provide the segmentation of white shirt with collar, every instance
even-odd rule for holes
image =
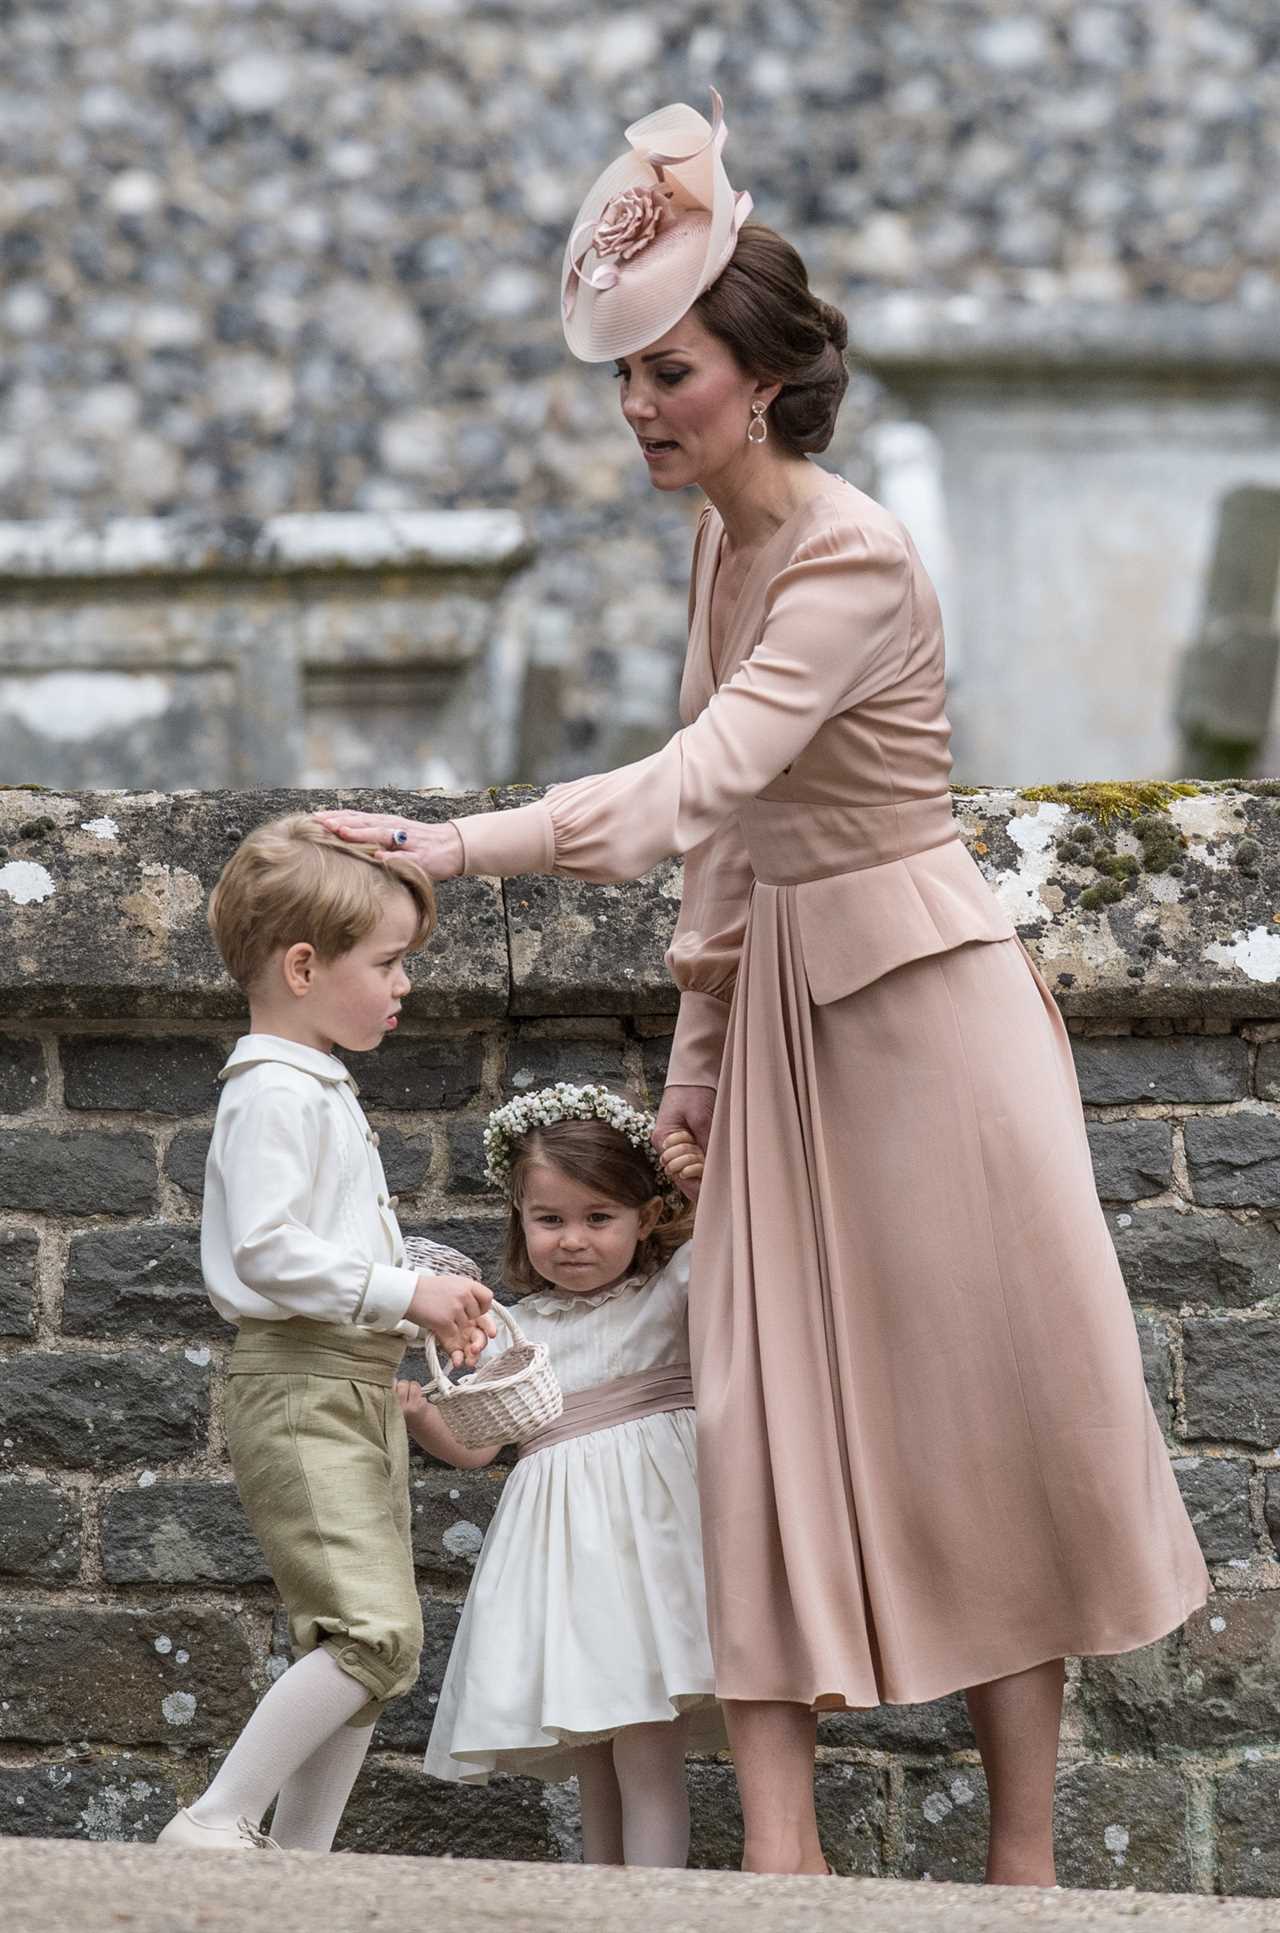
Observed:
[[[418,1278],[405,1264],[404,1246],[373,1133],[358,1102],[350,1071],[332,1055],[270,1034],[248,1034],[238,1041],[219,1078],[224,1082],[208,1157],[201,1237],[202,1267],[207,1291],[218,1313],[234,1324],[246,1316],[270,1321],[300,1317],[416,1336],[419,1330],[404,1317]]]

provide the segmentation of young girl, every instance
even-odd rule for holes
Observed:
[[[577,1773],[586,1862],[683,1867],[690,1842],[685,1750],[724,1744],[706,1627],[686,1313],[691,1213],[675,1182],[694,1187],[701,1163],[696,1147],[670,1142],[660,1164],[649,1139],[653,1117],[607,1089],[561,1084],[511,1102],[491,1115],[486,1140],[490,1177],[510,1195],[505,1279],[524,1295],[517,1318],[528,1339],[546,1343],[565,1397],[565,1415],[521,1448],[482,1549],[442,1688],[425,1764],[435,1777],[483,1783],[495,1769],[555,1780]],[[462,1469],[488,1465],[499,1447],[464,1449],[415,1383],[397,1383],[410,1435],[432,1455]]]

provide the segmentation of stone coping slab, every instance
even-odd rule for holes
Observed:
[[[849,309],[851,347],[877,370],[891,375],[926,368],[949,372],[988,370],[1001,374],[1069,371],[1084,376],[1122,373],[1148,380],[1189,371],[1244,378],[1252,383],[1280,377],[1280,333],[1273,313],[1255,312],[1225,304],[1056,302],[1049,307],[963,293],[943,295],[903,291],[857,299]]]
[[[123,518],[92,527],[77,519],[0,522],[0,580],[47,583],[64,580],[232,575],[275,576],[314,572],[349,573],[380,571],[508,571],[531,555],[529,535],[518,513],[502,510],[286,513],[265,519]]]
[[[1280,781],[1166,787],[1155,798],[1135,787],[965,788],[955,798],[960,831],[1069,1017],[1227,1020],[1280,1018]],[[205,926],[206,896],[239,837],[264,819],[336,802],[434,820],[538,796],[519,788],[496,794],[382,791],[59,794],[0,788],[0,1019],[238,1018],[243,1004],[220,968]],[[406,1031],[441,1018],[672,1013],[676,997],[662,962],[678,907],[679,866],[668,861],[639,883],[600,888],[560,879],[460,880],[441,887],[441,925],[418,968]]]
[[[262,821],[340,801],[372,810],[409,813],[429,820],[488,808],[486,795],[379,792],[316,794],[264,788],[237,793],[0,793],[0,1018],[244,1019],[245,1003],[218,960],[206,923],[207,896],[241,837]],[[505,1016],[509,1000],[507,940],[501,889],[494,881],[466,878],[439,891],[440,927],[413,970],[419,1012],[428,1018],[485,1019]]]
[[[0,1838],[0,1885],[6,1933],[85,1933],[85,1929],[127,1927],[131,1933],[252,1933],[267,1925],[276,1933],[363,1933],[368,1926],[447,1928],[457,1933],[646,1933],[801,1933],[856,1927],[860,1933],[1159,1933],[1199,1933],[1208,1926],[1226,1933],[1275,1933],[1274,1901],[1223,1900],[1216,1897],[975,1887],[922,1881],[842,1880],[358,1855],[160,1853],[150,1846]]]

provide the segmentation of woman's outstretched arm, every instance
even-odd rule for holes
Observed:
[[[763,632],[753,653],[694,721],[652,756],[615,771],[553,787],[540,802],[502,812],[467,816],[448,827],[424,827],[382,815],[320,814],[324,822],[347,837],[388,844],[397,829],[406,832],[402,848],[437,879],[472,874],[556,873],[601,884],[637,878],[664,857],[696,848],[797,758],[826,720],[891,684],[905,658],[910,635],[910,568],[904,544],[889,531],[842,524],[816,534],[772,582]]]

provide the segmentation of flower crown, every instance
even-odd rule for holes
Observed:
[[[508,1103],[490,1112],[483,1139],[486,1159],[486,1176],[495,1186],[509,1193],[514,1144],[532,1129],[568,1120],[601,1120],[647,1156],[658,1180],[655,1191],[671,1202],[684,1203],[682,1192],[666,1178],[650,1137],[656,1120],[653,1112],[636,1107],[617,1094],[600,1085],[559,1082]]]

